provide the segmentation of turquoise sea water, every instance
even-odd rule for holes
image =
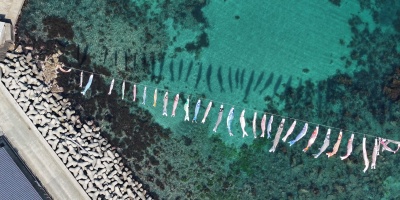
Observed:
[[[363,134],[355,134],[353,154],[345,162],[336,157],[328,159],[325,155],[315,159],[311,156],[322,145],[327,128],[323,125],[399,140],[398,130],[399,110],[398,101],[400,92],[398,80],[400,16],[399,3],[395,1],[260,1],[244,2],[231,0],[221,1],[96,1],[31,1],[24,6],[18,28],[18,42],[34,46],[40,58],[58,49],[65,53],[63,59],[68,66],[103,74],[108,77],[97,76],[88,95],[83,98],[79,93],[79,71],[69,74],[60,74],[59,82],[65,89],[64,96],[71,99],[83,119],[94,119],[103,127],[104,133],[123,155],[126,162],[156,199],[305,199],[382,198],[391,199],[398,198],[398,156],[384,151],[378,158],[376,170],[369,170],[364,175],[361,143]],[[312,122],[307,135],[292,147],[280,142],[275,153],[269,153],[281,117],[276,115],[272,127],[272,138],[253,138],[251,127],[254,110],[257,110],[257,135],[261,134],[259,126],[263,111],[287,117],[283,136],[294,118]],[[199,115],[199,122],[210,99],[215,103],[205,124],[184,122],[183,105],[190,94],[190,118],[192,119],[197,98],[203,100]],[[179,92],[181,97],[175,118],[162,116],[163,96],[169,90],[168,115],[170,115],[174,96]],[[138,83],[137,102],[131,102],[132,83],[127,83],[126,100],[121,100],[121,79]],[[307,153],[302,152],[316,124],[320,124],[320,133],[315,143]],[[226,118],[232,105],[236,108],[232,127],[234,136],[230,138],[226,125]],[[245,108],[248,137],[243,139],[238,116]],[[223,119],[216,133],[212,132],[221,102],[225,107]],[[351,132],[345,130],[338,155],[344,155]],[[112,96],[106,95],[112,77],[117,79]],[[148,87],[146,105],[141,105],[144,84]],[[304,125],[299,121],[290,139],[294,139]],[[331,135],[331,148],[336,140],[339,129],[333,128]],[[158,87],[158,104],[153,108],[153,92]],[[371,156],[374,138],[368,136],[368,151]]]

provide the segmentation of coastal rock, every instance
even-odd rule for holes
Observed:
[[[111,179],[112,178],[114,177],[115,179],[115,175],[118,173],[116,172],[118,171],[114,170],[110,172],[107,177]]]
[[[92,130],[88,125],[84,124],[83,127],[86,133],[91,133],[92,131]]]
[[[112,183],[108,185],[112,192],[113,191],[114,191],[116,186],[118,183],[116,181],[112,182]]]
[[[83,156],[81,159],[87,162],[92,163],[94,162],[94,160],[86,156]]]
[[[119,186],[115,187],[115,191],[118,196],[118,197],[122,197],[123,196],[122,192],[121,192],[119,187],[117,187]]]
[[[66,148],[65,150],[65,147],[61,144],[63,143],[58,143],[57,148],[56,152],[55,150],[56,154],[60,154],[60,153],[64,154],[64,153],[68,152]]]
[[[86,174],[88,175],[89,179],[93,181],[94,179],[94,172],[91,170],[86,170]]]
[[[58,62],[58,56],[49,58],[40,68],[33,61],[31,53],[27,55],[22,55],[18,52],[10,53],[4,63],[0,63],[0,67],[2,74],[1,78],[4,84],[20,106],[36,126],[47,142],[74,176],[84,189],[91,197],[96,198],[100,195],[104,195],[107,198],[121,199],[122,198],[145,198],[146,191],[141,188],[141,184],[136,188],[131,188],[137,185],[130,175],[131,171],[123,167],[122,158],[100,133],[100,127],[96,127],[95,123],[92,119],[83,125],[81,122],[78,115],[75,115],[75,110],[70,108],[71,103],[60,95],[55,93],[54,88],[56,84],[55,80],[46,83],[48,79],[56,75],[58,67],[63,65],[51,65]]]
[[[32,120],[32,121],[34,125],[39,125],[41,121],[41,116],[36,113],[36,110],[34,114],[31,114],[27,116]]]
[[[58,126],[58,123],[57,122],[54,118],[52,119],[51,120],[48,124],[48,127],[51,129]]]
[[[61,157],[62,162],[65,164],[67,163],[67,159],[69,155],[67,154],[69,153],[66,153],[62,154],[64,153],[59,153],[58,155],[60,159]]]
[[[23,83],[19,82],[17,82],[17,85],[20,87],[18,88],[22,90],[20,91],[24,91],[24,92],[28,90],[28,86],[27,88]]]
[[[72,167],[76,167],[78,163],[70,156],[67,158],[67,162],[66,166],[67,168]]]
[[[104,188],[104,187],[101,182],[100,180],[95,180],[93,181],[95,185],[96,186],[101,190],[105,189]]]
[[[21,45],[17,45],[19,46],[13,51],[17,53],[22,53],[23,51],[23,49]]]
[[[122,171],[119,165],[118,164],[114,164],[114,167],[119,174],[122,174]]]
[[[49,143],[53,150],[56,150],[57,145],[59,141],[57,138],[53,139],[47,139],[46,137],[47,142]],[[48,138],[50,137],[48,136],[47,136]]]
[[[77,177],[78,176],[81,169],[79,168],[81,167],[70,167],[72,168],[68,168],[71,173],[72,173],[74,177]]]
[[[42,135],[46,137],[49,130],[49,127],[47,126],[43,127],[38,127],[38,129]]]
[[[48,98],[48,103],[49,103],[52,105],[52,109],[54,107],[58,107],[59,103],[55,101],[57,100],[53,99],[55,98],[51,96]],[[60,108],[61,110],[61,107]]]
[[[17,99],[21,91],[22,90],[18,88],[18,89],[8,91],[12,94],[12,96],[15,98],[13,99]]]
[[[33,100],[33,99],[35,95],[33,90],[30,89],[26,91],[25,95],[29,100]]]
[[[74,150],[76,149],[70,145],[67,146],[69,154],[74,155],[76,155],[78,153]]]
[[[98,190],[94,187],[92,182],[89,182],[88,185],[88,189],[87,187],[86,192],[90,193],[95,192]]]
[[[16,80],[18,80],[18,79],[21,75],[21,71],[13,71],[15,72],[11,72],[8,74]]]
[[[30,115],[34,115],[38,114],[38,113],[33,106],[34,105],[30,105],[27,113],[25,114]]]
[[[3,78],[2,80],[6,87],[9,88],[11,86],[11,82],[14,80],[10,77],[6,78]]]
[[[32,58],[31,52],[29,52],[26,57],[26,61],[29,62],[33,59]]]
[[[8,58],[12,60],[13,60],[13,59],[18,57],[18,55],[13,53],[7,52],[6,54],[6,58]]]
[[[119,178],[117,174],[116,173],[113,177],[115,181],[117,181],[118,184],[123,184],[123,181]]]
[[[88,187],[88,183],[91,181],[88,179],[84,180],[80,180],[78,181],[81,185],[84,190],[86,190]]]
[[[20,103],[18,104],[25,102],[29,101],[28,100],[28,99],[25,94],[27,93],[25,92],[21,92],[19,97],[17,99],[17,103]]]
[[[132,198],[134,198],[136,196],[130,188],[128,188],[127,191],[127,195]]]
[[[26,112],[27,112],[30,104],[30,102],[28,101],[24,102],[20,102],[20,104],[19,104],[23,111]]]
[[[58,139],[55,135],[51,134],[47,134],[45,137],[45,138],[47,141],[52,140],[58,140]],[[44,136],[43,133],[42,135]]]
[[[79,169],[78,176],[76,176],[76,179],[79,180],[83,179],[84,180],[88,179],[89,178],[85,175],[84,174],[82,169]]]

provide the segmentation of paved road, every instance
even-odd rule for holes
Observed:
[[[27,165],[53,198],[54,199],[69,199],[73,200],[86,199],[90,199],[86,193],[68,170],[30,120],[16,102],[1,82],[0,84],[0,127],[4,132],[5,135]]]

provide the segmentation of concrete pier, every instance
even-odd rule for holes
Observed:
[[[10,142],[18,152],[18,153],[33,173],[41,182],[53,199],[72,199],[76,200],[85,199],[90,199],[87,194],[59,158],[27,116],[14,99],[2,83],[0,81],[0,127]]]
[[[1,82],[0,83],[0,127],[10,142],[16,149],[21,157],[35,175],[42,183],[53,199],[90,199],[86,192],[82,188],[48,144],[36,128]],[[8,49],[14,42],[14,25],[16,24],[25,0],[0,0],[0,61],[4,60],[5,54]]]
[[[25,0],[0,0],[0,60],[3,60],[5,56],[5,52],[8,50],[9,46],[13,44],[15,36],[14,27],[18,20],[18,18]]]

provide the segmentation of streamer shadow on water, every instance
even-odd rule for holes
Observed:
[[[253,89],[253,91],[257,91],[256,90],[261,83],[262,79],[263,80],[265,72],[263,71],[259,76],[255,85]]]
[[[128,68],[129,70],[128,62],[129,58],[128,53],[127,51],[124,51],[124,61],[125,71],[129,71]]]
[[[254,79],[254,75],[255,73],[253,69],[251,74],[245,90],[245,94],[243,100],[244,103],[247,103],[248,101],[248,99],[247,99],[249,95],[251,86],[252,86]]]
[[[230,89],[230,92],[232,92],[232,70],[230,66],[229,68],[228,81]]]
[[[196,81],[195,87],[197,90],[197,88],[202,76],[202,71],[203,65],[201,62],[199,65],[199,68]]]
[[[107,59],[108,53],[108,48],[107,47],[103,47],[105,51],[104,54],[103,61],[103,63],[104,65]]]
[[[80,51],[80,48],[78,44],[77,48],[78,52],[78,60],[80,60],[79,62],[79,66],[81,66],[86,62],[89,55],[88,56],[89,45],[86,45],[82,53],[82,56],[79,51]]]
[[[165,61],[166,60],[162,59],[159,65],[159,69],[160,68],[158,77],[156,77],[156,79],[155,83],[158,84],[159,84],[159,83],[162,79],[163,75],[162,77],[164,67]]]
[[[220,91],[223,92],[225,92],[225,90],[223,86],[223,78],[221,65],[218,70],[217,76],[220,87]]]
[[[211,85],[212,69],[212,65],[210,64],[207,70],[206,75],[206,80],[208,88],[209,91],[212,92]]]
[[[194,64],[192,60],[189,64],[188,69],[185,80],[185,82],[187,82],[190,74],[192,70]]]
[[[243,89],[243,85],[245,73],[246,72],[245,69],[243,69],[241,74],[240,83],[240,89]]]
[[[292,81],[292,76],[290,76],[286,83],[285,85],[284,83],[284,87],[286,87],[284,88],[291,87]]]
[[[114,66],[118,65],[117,64],[118,50],[115,50],[114,55]]]
[[[277,92],[277,91],[281,85],[283,77],[282,76],[281,74],[278,78],[278,79],[275,84],[273,91],[274,96]]]
[[[171,78],[170,79],[173,83],[174,79],[174,64],[172,59],[171,61],[169,67]]]
[[[235,77],[236,89],[238,89],[239,81],[239,75],[240,71],[239,73],[239,68],[236,69]]]
[[[271,85],[274,77],[274,72],[271,72],[262,89],[259,91],[260,95]]]
[[[151,67],[151,75],[150,80],[153,81],[154,81],[156,77],[155,72],[156,65],[154,64],[152,64]]]
[[[181,58],[179,65],[178,78],[178,80],[181,80],[182,70],[183,72],[183,64],[184,66],[183,61]]]

